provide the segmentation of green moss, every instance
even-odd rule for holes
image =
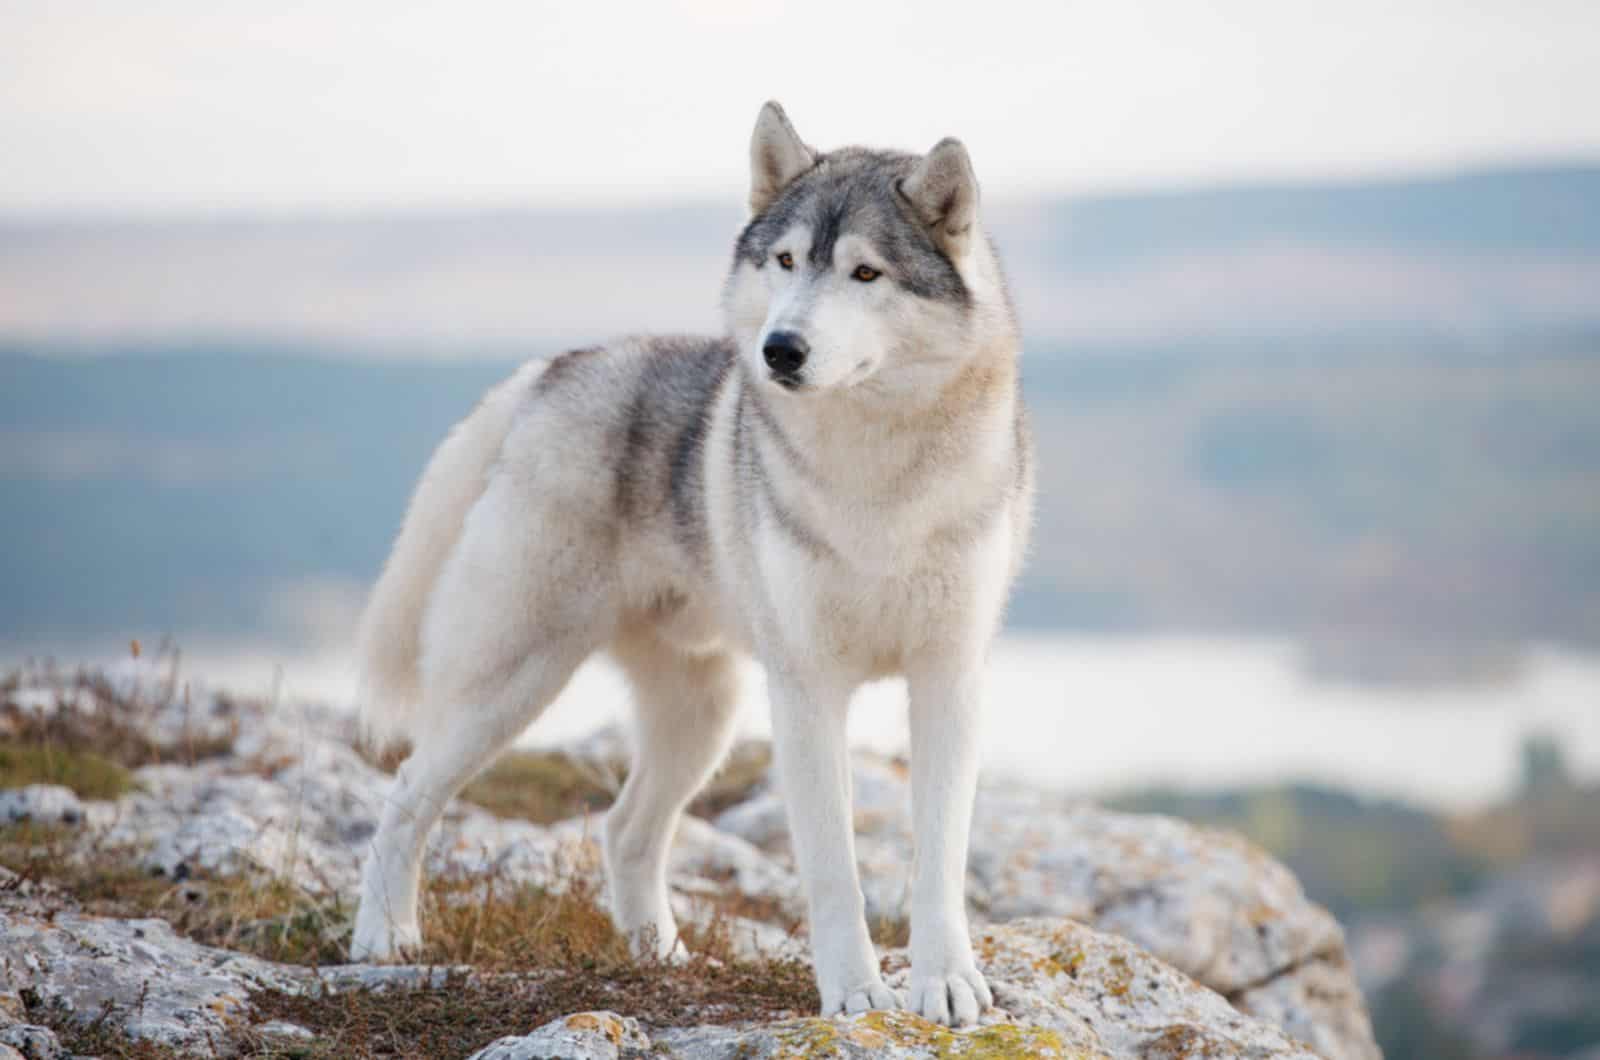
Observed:
[[[502,817],[516,817],[542,824],[548,824],[585,812],[603,809],[612,802],[613,794],[594,771],[561,752],[523,750],[506,753],[487,771],[467,786],[461,797]]]
[[[626,768],[618,762],[608,776],[606,767],[589,764],[558,751],[516,750],[503,755],[491,768],[467,786],[461,797],[502,817],[515,817],[546,825],[580,814],[607,809],[626,776]],[[765,777],[771,762],[770,745],[748,741],[735,748],[724,766],[687,809],[694,815],[709,818],[744,799]]]
[[[68,749],[50,744],[25,742],[0,738],[0,789],[21,787],[33,784],[53,784],[68,787],[80,797],[90,799],[114,799],[135,787],[130,773],[124,768],[94,752]]]

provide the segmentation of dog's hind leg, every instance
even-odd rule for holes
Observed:
[[[421,679],[424,729],[411,735],[415,750],[400,767],[366,858],[351,947],[354,960],[388,959],[421,944],[417,913],[420,867],[427,837],[450,799],[516,737],[559,694],[574,670],[603,638],[607,584],[600,564],[559,537],[552,548],[540,545],[514,483],[503,477],[490,484],[468,517],[459,543],[444,567],[428,607],[422,639]]]
[[[683,808],[708,779],[725,754],[731,740],[739,690],[738,667],[734,658],[726,653],[687,654],[646,631],[622,637],[612,650],[632,685],[636,714],[634,762],[627,781],[604,823],[604,858],[617,928],[628,935],[636,953],[672,956],[679,940],[669,904],[666,877],[669,846]]]

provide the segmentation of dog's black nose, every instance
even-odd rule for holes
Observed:
[[[764,358],[775,378],[795,379],[804,364],[810,349],[802,336],[792,332],[779,331],[770,334],[763,348]]]

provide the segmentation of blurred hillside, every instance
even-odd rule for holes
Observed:
[[[380,354],[521,356],[530,345],[556,345],[637,330],[696,330],[717,327],[716,304],[731,241],[743,219],[737,202],[645,208],[140,220],[0,220],[0,337],[50,348],[93,348],[99,344],[250,341],[320,349],[335,345]],[[1600,165],[1488,170],[1436,177],[1317,185],[1251,186],[987,205],[988,225],[1004,252],[1031,342],[1039,349],[1098,348],[1153,342],[1197,350],[1271,338],[1314,349],[1353,340],[1484,346],[1600,333]]]
[[[1011,617],[1017,625],[1084,630],[1291,633],[1311,644],[1310,665],[1332,677],[1412,681],[1497,678],[1516,666],[1515,646],[1531,639],[1600,646],[1600,167],[1561,167],[1324,186],[1249,187],[994,206],[992,216],[1030,332],[1025,372],[1042,454],[1037,548]],[[711,328],[735,210],[694,206],[643,210],[168,221],[0,222],[0,495],[9,546],[0,560],[0,635],[42,637],[158,631],[296,635],[339,620],[338,603],[375,574],[419,468],[440,436],[516,359],[635,329]]]
[[[1011,617],[1023,626],[1122,631],[1203,630],[1296,633],[1318,645],[1312,660],[1337,675],[1380,678],[1492,677],[1511,661],[1499,647],[1533,639],[1600,645],[1600,355],[1530,351],[1516,357],[1395,353],[1276,359],[1266,352],[1196,362],[1178,355],[1034,358],[1025,376],[1042,454],[1037,545]],[[260,354],[175,353],[86,359],[0,358],[0,506],[7,514],[7,547],[0,561],[0,633],[294,632],[296,596],[327,581],[359,584],[375,576],[417,473],[439,438],[511,363],[323,360]]]

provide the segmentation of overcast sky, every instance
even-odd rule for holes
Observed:
[[[744,182],[746,138],[761,100],[780,98],[806,138],[821,146],[863,142],[922,149],[949,133],[966,139],[987,190],[1004,195],[1261,178],[1360,175],[1529,158],[1600,157],[1600,0],[1181,0],[837,2],[753,3],[740,0],[661,0],[625,8],[590,2],[407,3],[402,0],[7,0],[0,4],[0,211],[321,209],[660,200],[736,193]]]

